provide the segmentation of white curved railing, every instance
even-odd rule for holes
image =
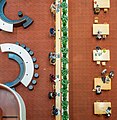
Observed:
[[[13,24],[8,23],[4,21],[1,19],[0,20],[0,29],[1,29],[8,32],[13,32]]]
[[[20,120],[26,120],[26,110],[24,102],[22,98],[18,93],[7,86],[3,84],[0,84],[0,86],[1,86],[11,92],[16,98],[18,102],[19,106],[20,116]]]
[[[5,44],[0,44],[1,50],[1,52],[11,52],[16,54],[20,56],[22,59],[24,63],[25,67],[25,72],[23,77],[21,81],[21,82],[26,88],[28,86],[32,79],[34,72],[34,65],[31,57],[27,51],[25,49],[18,45],[10,43],[3,43]]]

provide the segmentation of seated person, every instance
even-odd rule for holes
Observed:
[[[55,92],[49,92],[48,95],[49,100],[50,99],[54,99],[56,97],[57,93]]]
[[[55,80],[55,75],[50,74],[50,78],[51,82],[54,82]]]
[[[102,50],[98,50],[97,52],[99,57],[100,56],[102,55]]]
[[[98,31],[98,33],[96,37],[96,39],[102,40],[100,39],[102,39],[101,32],[102,31]]]
[[[109,117],[111,116],[111,107],[108,107],[106,110],[106,116]]]
[[[55,59],[56,58],[56,54],[52,52],[50,52],[48,58],[51,59],[51,58]]]
[[[108,83],[110,81],[109,76],[106,76],[105,79],[105,83]]]
[[[96,47],[97,52],[99,50],[101,50],[101,47],[97,46]]]
[[[100,8],[97,6],[99,5],[97,5],[94,11],[95,14],[99,14],[100,12]]]
[[[109,78],[113,78],[114,76],[114,71],[110,71],[109,76]]]
[[[50,12],[54,15],[56,14],[56,6],[55,2],[51,4],[50,8]]]
[[[107,71],[107,69],[104,69],[101,73],[103,76]]]
[[[56,59],[52,58],[50,60],[50,64],[55,65],[56,63]]]
[[[50,34],[51,36],[55,36],[56,32],[54,28],[50,28]]]
[[[96,87],[96,94],[101,94],[101,87],[102,86],[98,85]]]
[[[53,105],[52,115],[56,115],[55,116],[60,114],[60,110],[58,109],[54,106]]]
[[[101,78],[103,82],[104,84],[105,82],[105,77],[101,77]]]

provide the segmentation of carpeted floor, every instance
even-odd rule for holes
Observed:
[[[103,120],[107,119],[103,116],[99,117],[93,114],[93,103],[97,100],[102,100],[100,101],[106,100],[112,102],[112,116],[108,119],[111,120],[116,120],[117,116],[116,111],[117,113],[117,88],[116,90],[117,80],[116,82],[117,77],[116,73],[117,69],[117,51],[117,40],[116,36],[117,30],[117,1],[111,1],[111,7],[108,13],[106,15],[101,9],[101,13],[98,15],[99,19],[99,23],[103,23],[106,22],[110,24],[110,34],[107,38],[106,40],[97,41],[93,35],[92,37],[92,28],[94,16],[96,16],[93,12],[93,4],[92,0],[69,0],[69,32],[70,62],[70,120]],[[111,69],[115,71],[115,76],[113,80],[112,81],[112,90],[110,91],[103,91],[101,95],[97,95],[92,91],[93,87],[93,78],[100,75],[101,71],[106,67],[99,66],[97,66],[95,62],[92,61],[92,51],[97,45],[103,48],[105,48],[110,49],[111,53],[111,61],[107,63],[106,69],[107,67],[108,73]]]
[[[7,0],[7,4],[5,8],[5,13],[7,17],[14,20],[14,19],[18,19],[17,11],[22,11],[24,15],[28,15],[30,17],[34,20],[34,22],[29,28],[25,29],[22,28],[24,27],[14,28],[14,33],[9,33],[1,31],[0,32],[0,43],[2,43],[9,42],[14,43],[17,41],[22,44],[26,44],[29,47],[34,51],[34,55],[37,59],[37,63],[38,63],[40,67],[39,69],[34,72],[38,72],[40,76],[37,80],[37,84],[31,92],[21,84],[18,86],[16,88],[18,92],[23,98],[25,102],[27,111],[27,120],[54,120],[53,116],[51,116],[51,112],[52,106],[54,103],[54,101],[48,99],[48,92],[53,90],[52,89],[52,85],[50,81],[49,80],[49,75],[50,73],[54,73],[54,67],[49,64],[48,58],[48,54],[49,52],[54,50],[54,41],[49,35],[49,28],[54,26],[54,20],[51,15],[50,12],[49,8],[53,0],[47,1],[49,0],[35,0],[31,1],[27,0],[14,0],[16,1],[11,0]],[[8,55],[4,53],[4,54],[0,53],[1,60],[0,61],[0,82],[3,83],[14,80],[17,76],[19,71],[19,67],[16,62],[12,61],[13,60],[8,60],[7,56]]]

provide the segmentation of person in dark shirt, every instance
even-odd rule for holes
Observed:
[[[50,34],[51,36],[55,36],[56,31],[55,30],[54,28],[50,28]]]
[[[52,114],[55,115],[55,116],[60,114],[60,110],[58,109],[54,106],[53,107]]]
[[[55,92],[49,92],[48,95],[49,100],[50,99],[54,99],[56,97],[57,93]]]
[[[111,107],[108,107],[106,110],[106,117],[110,117],[111,115]]]
[[[110,71],[109,76],[109,78],[113,78],[114,76],[114,71]]]
[[[51,82],[54,82],[55,80],[55,75],[50,74],[50,78]]]

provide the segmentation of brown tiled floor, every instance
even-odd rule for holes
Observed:
[[[71,120],[101,120],[107,119],[103,116],[99,117],[94,115],[93,112],[93,105],[94,101],[99,100],[104,101],[102,100],[107,100],[112,102],[112,116],[108,119],[113,120],[115,120],[117,116],[116,111],[117,113],[117,91],[116,87],[117,83],[116,79],[117,79],[116,73],[117,69],[117,63],[116,65],[117,59],[117,46],[116,48],[117,40],[116,36],[117,30],[117,9],[116,4],[117,6],[117,1],[111,1],[111,7],[109,11],[109,13],[105,14],[102,9],[101,12],[98,16],[99,16],[99,22],[102,23],[106,22],[110,24],[110,34],[106,40],[98,41],[97,42],[94,36],[92,36],[92,27],[94,15],[93,12],[93,7],[92,0],[69,0],[69,36],[70,56],[70,116]],[[106,69],[107,67],[108,71],[113,70],[115,71],[115,76],[112,82],[112,90],[110,91],[102,92],[102,94],[98,96],[93,91],[92,93],[93,85],[93,79],[95,76],[99,76],[102,69],[103,71],[104,67],[98,66],[92,61],[92,51],[97,45],[103,47],[101,48],[106,48],[111,50],[111,61],[107,63]]]
[[[103,67],[96,65],[92,60],[92,50],[98,45],[104,48],[107,48],[111,50],[111,61],[107,63],[107,67],[108,71],[111,70],[117,71],[116,63],[117,59],[116,45],[117,43],[116,37],[117,27],[117,15],[116,11],[117,1],[115,0],[111,1],[111,7],[108,14],[104,14],[102,10],[99,15],[99,19],[100,23],[108,22],[110,25],[110,34],[106,40],[102,41],[96,41],[95,37],[92,36],[92,27],[94,15],[93,12],[92,0],[69,0],[69,32],[70,40],[69,38],[70,52],[70,119],[73,120],[102,120],[106,118],[102,117],[98,117],[93,114],[93,102],[97,100],[107,100],[112,102],[112,113],[111,120],[116,120],[117,114],[116,116],[117,108],[117,91],[116,87],[117,81],[116,82],[117,76],[113,79],[112,86],[112,91],[103,92],[100,96],[95,95],[92,91],[93,87],[93,78],[98,75],[99,75]],[[8,0],[5,9],[5,13],[9,18],[13,19],[17,19],[17,11],[22,10],[24,14],[28,15],[34,19],[34,23],[28,28],[24,30],[22,27],[16,28],[14,29],[14,33],[8,33],[1,31],[0,36],[1,43],[8,42],[13,42],[13,43],[17,41],[25,44],[33,50],[35,54],[34,56],[38,59],[37,63],[40,65],[40,69],[38,71],[41,77],[38,79],[38,83],[35,87],[34,91],[30,92],[22,85],[17,86],[17,90],[24,99],[26,104],[27,112],[27,120],[52,120],[51,111],[50,111],[53,101],[47,99],[47,92],[52,90],[52,86],[49,80],[49,74],[54,71],[54,67],[50,66],[47,57],[49,52],[53,50],[54,45],[54,41],[49,36],[48,32],[50,27],[54,25],[54,22],[49,12],[49,7],[53,0],[50,1],[46,0],[36,0],[30,1],[28,0],[24,1],[14,0],[16,1]],[[1,60],[0,65],[1,66],[0,73],[0,82],[2,83],[6,82],[11,81],[17,77],[19,71],[18,66],[14,61],[8,60],[7,55],[0,53]]]
[[[9,33],[1,31],[0,32],[0,43],[9,42],[14,43],[17,41],[21,43],[21,44],[25,44],[29,47],[34,51],[34,55],[37,59],[37,62],[40,66],[39,70],[38,70],[34,72],[38,72],[40,76],[37,80],[38,82],[33,91],[30,92],[30,91],[21,84],[16,88],[17,90],[23,98],[25,102],[27,111],[27,120],[52,120],[53,118],[51,115],[51,109],[54,102],[54,101],[48,99],[48,92],[52,90],[52,85],[49,80],[49,75],[50,73],[54,73],[54,67],[49,64],[48,57],[48,53],[54,49],[54,43],[53,39],[50,38],[49,33],[49,28],[54,26],[54,21],[50,14],[49,7],[53,0],[47,1],[49,0],[31,0],[33,1],[25,0],[14,0],[16,1],[11,0],[7,0],[7,4],[5,8],[5,15],[11,19],[18,19],[17,14],[18,11],[20,10],[26,15],[30,16],[34,21],[34,22],[29,28],[25,29],[22,28],[24,27],[15,28],[13,33]],[[0,61],[0,82],[3,83],[10,81],[11,81],[17,77],[19,70],[17,63],[12,60],[8,60],[7,55],[8,54],[4,54],[0,53],[1,60]]]

